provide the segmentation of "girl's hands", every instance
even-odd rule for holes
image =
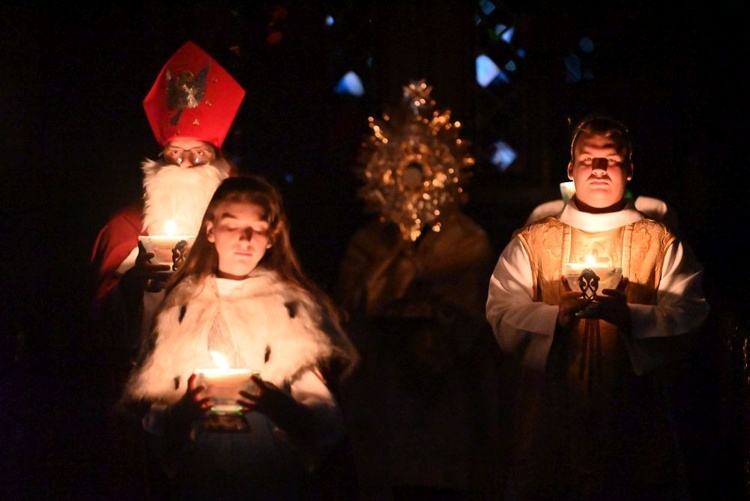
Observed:
[[[167,426],[165,432],[168,449],[178,448],[189,435],[194,422],[205,417],[207,410],[211,408],[211,403],[210,399],[201,395],[205,388],[196,384],[197,374],[191,374],[188,380],[188,387],[183,397],[176,403],[167,409]]]
[[[260,376],[253,374],[251,379],[256,386],[256,391],[240,391],[241,398],[236,401],[241,406],[244,413],[255,411],[261,412],[270,418],[279,428],[292,435],[307,434],[312,433],[313,424],[311,410],[298,402],[289,394],[270,382],[262,380]]]
[[[257,411],[266,414],[272,419],[285,414],[300,405],[288,394],[280,389],[271,382],[263,381],[259,375],[254,374],[250,376],[257,389],[253,390],[240,390],[241,398],[237,400],[237,403],[242,406],[244,414],[251,411]]]
[[[187,382],[188,387],[184,396],[177,403],[172,406],[171,416],[185,422],[190,422],[202,418],[211,407],[212,403],[210,398],[203,396],[204,386],[196,384],[197,374],[191,374]]]

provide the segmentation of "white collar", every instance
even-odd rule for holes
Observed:
[[[575,200],[573,197],[565,206],[559,216],[560,221],[569,225],[575,228],[590,232],[607,231],[636,222],[644,218],[643,214],[635,209],[632,203],[628,201],[625,207],[621,210],[616,212],[595,214],[580,211],[575,204]]]

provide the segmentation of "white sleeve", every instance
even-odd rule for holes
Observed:
[[[486,307],[486,315],[501,349],[505,352],[518,356],[527,367],[544,372],[547,357],[551,346],[559,308],[555,305],[548,305],[539,301],[533,301],[533,277],[529,258],[519,239],[515,236],[501,254],[490,279],[488,297]]]
[[[632,340],[627,343],[635,373],[642,374],[649,371],[680,354],[674,349],[675,337],[697,330],[708,315],[709,307],[704,295],[702,285],[703,269],[688,249],[680,241],[675,241],[666,252],[662,265],[662,272],[657,294],[656,305],[630,304],[632,332]]]

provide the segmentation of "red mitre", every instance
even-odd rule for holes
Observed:
[[[222,66],[193,42],[187,42],[170,58],[162,69],[152,88],[144,100],[143,105],[153,132],[158,142],[163,146],[176,137],[194,138],[214,144],[217,148],[221,148],[246,92]]]

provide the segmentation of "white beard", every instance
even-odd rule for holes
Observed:
[[[189,168],[172,165],[165,165],[152,160],[145,160],[142,165],[144,176],[143,183],[145,204],[144,209],[143,230],[151,235],[183,235],[194,236],[199,232],[204,213],[216,189],[229,174],[210,164]]]

